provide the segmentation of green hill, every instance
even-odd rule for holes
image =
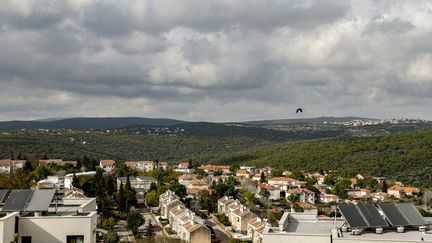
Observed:
[[[253,149],[246,151],[226,154],[212,159],[218,163],[229,164],[233,163],[252,164],[259,166],[270,166],[291,169],[301,169],[307,171],[334,170],[344,174],[365,173],[375,176],[385,176],[391,179],[404,181],[411,183],[420,183],[424,185],[432,186],[432,130],[402,133],[378,137],[358,138],[343,138],[315,141],[309,141],[293,143],[284,143],[261,148]]]

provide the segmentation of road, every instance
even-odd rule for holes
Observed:
[[[223,229],[212,219],[211,218],[206,220],[209,226],[210,225],[213,229],[217,238],[221,240],[219,242],[223,243],[227,243],[231,238],[231,236]]]

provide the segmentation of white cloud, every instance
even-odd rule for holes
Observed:
[[[164,116],[192,120],[232,120],[291,117],[294,107],[305,106],[307,116],[336,115],[356,115],[386,117],[401,116],[408,107],[412,116],[432,119],[431,114],[424,111],[432,104],[432,48],[430,41],[432,34],[432,3],[428,1],[377,1],[285,0],[253,1],[248,0],[196,1],[125,0],[27,1],[6,0],[0,7],[0,44],[2,52],[0,59],[0,109],[2,119],[104,115]]]

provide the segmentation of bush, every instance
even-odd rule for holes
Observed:
[[[132,230],[133,233],[136,234],[139,226],[141,226],[145,221],[141,213],[134,211],[130,211],[127,215],[127,227]]]
[[[226,215],[222,214],[217,214],[216,217],[220,223],[226,226],[231,226],[231,222],[230,224],[228,217]]]

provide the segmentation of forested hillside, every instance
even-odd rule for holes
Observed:
[[[248,164],[254,164],[260,166],[271,166],[292,169],[298,168],[307,171],[336,170],[340,173],[346,173],[350,174],[359,173],[366,173],[376,176],[384,176],[394,179],[432,186],[432,130],[404,133],[400,133],[386,136],[362,138],[344,138],[316,141],[309,141],[286,144],[281,144],[235,153],[227,154],[219,157],[213,158],[213,161],[225,164],[237,163]]]

